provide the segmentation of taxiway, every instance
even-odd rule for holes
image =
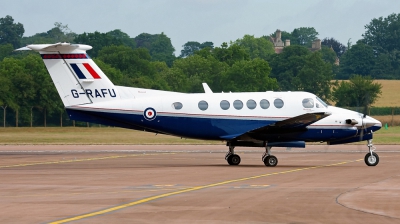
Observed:
[[[380,163],[375,167],[365,166],[363,159],[368,147],[361,145],[347,145],[337,146],[311,145],[304,149],[295,149],[289,150],[273,148],[272,153],[280,159],[277,167],[266,167],[261,160],[263,149],[253,148],[237,148],[236,152],[242,157],[240,166],[229,166],[224,159],[227,147],[220,145],[193,146],[185,145],[166,145],[162,146],[128,145],[123,146],[109,145],[37,145],[33,146],[3,145],[0,149],[0,223],[7,223],[208,223],[400,223],[400,151],[397,146],[377,145],[377,152],[380,157]]]

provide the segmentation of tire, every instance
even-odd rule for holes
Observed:
[[[278,164],[278,160],[277,157],[276,157],[272,155],[268,156],[263,160],[265,161],[263,161],[266,166],[274,167]]]
[[[235,154],[231,155],[230,155],[227,160],[229,165],[239,165],[241,161],[241,159],[239,155]]]
[[[371,166],[376,166],[379,162],[379,157],[377,153],[373,152],[371,157],[371,153],[367,153],[365,156],[364,160],[366,164],[366,165]]]

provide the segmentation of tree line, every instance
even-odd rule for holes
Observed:
[[[343,106],[369,106],[376,100],[380,93],[381,86],[373,82],[373,78],[400,78],[399,57],[400,44],[394,33],[400,33],[400,14],[392,14],[385,18],[374,19],[365,26],[366,31],[362,39],[352,46],[349,40],[347,47],[333,38],[323,38],[322,49],[318,51],[310,51],[311,42],[319,36],[318,32],[313,27],[299,27],[290,32],[282,31],[282,40],[290,39],[292,46],[285,47],[281,54],[276,54],[270,36],[275,34],[259,37],[248,35],[233,41],[225,42],[220,46],[216,46],[210,41],[202,43],[190,40],[184,45],[180,55],[176,57],[169,37],[165,34],[149,34],[145,33],[132,37],[118,29],[103,33],[98,32],[77,34],[61,23],[57,23],[49,31],[25,37],[23,25],[15,22],[10,15],[0,19],[0,105],[5,113],[8,108],[13,112],[6,115],[7,122],[26,126],[30,123],[46,125],[46,116],[53,116],[52,123],[59,117],[60,122],[66,119],[62,103],[39,55],[33,52],[12,52],[16,48],[30,44],[65,42],[87,44],[93,46],[89,54],[114,84],[118,85],[184,92],[203,92],[201,83],[206,81],[214,92],[241,92],[274,90],[279,91],[306,91],[311,92],[332,103]],[[350,79],[350,82],[332,82],[336,79]],[[338,59],[340,64],[335,64]]]

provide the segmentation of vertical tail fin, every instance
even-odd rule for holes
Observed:
[[[101,70],[88,55],[86,51],[91,49],[92,47],[87,45],[63,43],[59,43],[55,44],[44,44],[30,45],[16,50],[34,50],[39,52],[63,102],[66,107],[74,105],[87,104],[115,100],[119,98],[117,90],[113,84]]]

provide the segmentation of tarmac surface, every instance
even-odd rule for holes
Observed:
[[[347,145],[337,146],[311,145],[304,149],[294,149],[290,150],[273,148],[271,153],[279,159],[278,167],[266,167],[261,160],[263,148],[237,148],[236,153],[240,155],[242,160],[240,166],[229,166],[224,159],[227,147],[220,145],[169,145],[163,146],[127,145],[123,146],[109,145],[88,146],[76,145],[37,145],[33,146],[3,145],[0,148],[0,223],[201,223],[400,223],[400,146],[377,145],[377,151],[381,162],[375,167],[367,167],[363,160],[368,148],[364,145]]]

